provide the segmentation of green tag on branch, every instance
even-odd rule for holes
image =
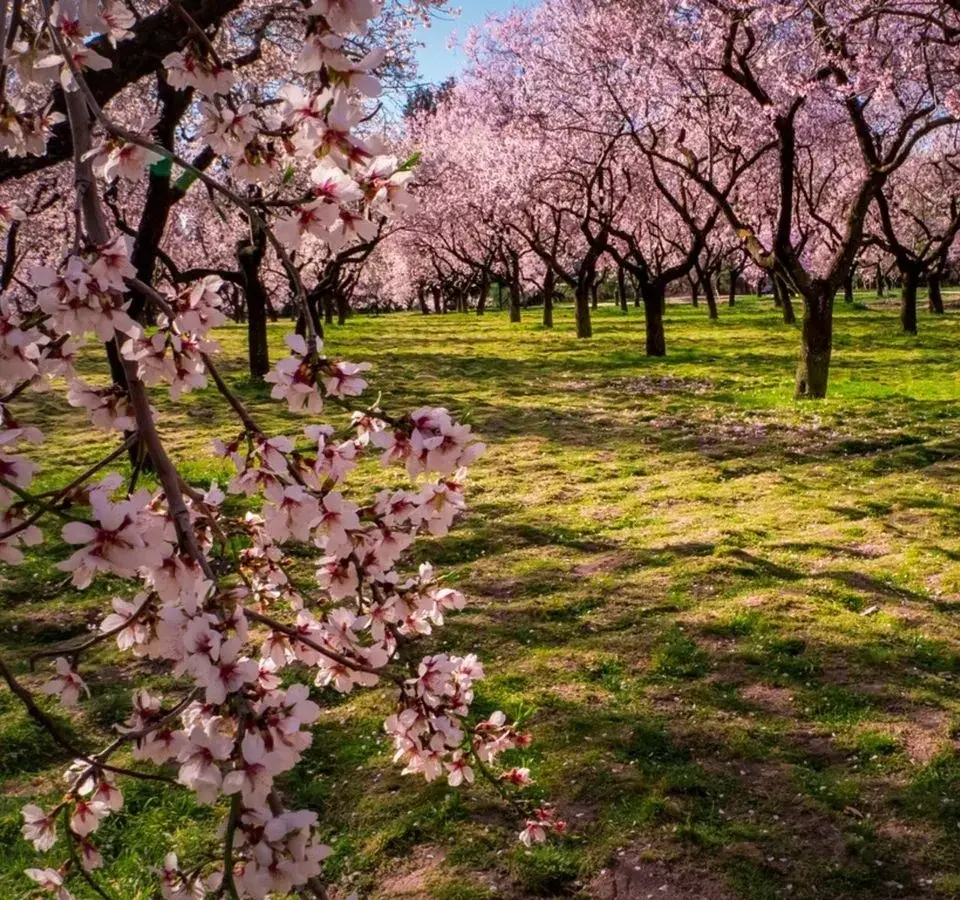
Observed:
[[[421,151],[416,151],[406,160],[405,160],[399,168],[399,171],[407,171],[412,169],[419,164],[422,156]]]
[[[198,180],[198,176],[193,171],[185,171],[178,179],[175,184],[175,189],[181,194],[186,194],[192,185]]]
[[[150,173],[159,177],[166,177],[170,175],[172,171],[172,161],[168,158],[162,158],[151,165],[149,168]]]

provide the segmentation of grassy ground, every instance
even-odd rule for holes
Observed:
[[[317,810],[334,849],[331,877],[364,895],[465,900],[500,897],[695,898],[960,898],[960,633],[960,439],[959,316],[922,317],[919,339],[900,336],[894,309],[840,308],[829,400],[800,406],[791,400],[797,332],[780,324],[768,303],[747,300],[709,324],[703,309],[669,308],[667,360],[644,358],[640,315],[600,310],[592,342],[573,338],[570,310],[561,310],[553,333],[537,327],[535,310],[514,327],[501,315],[357,319],[330,334],[331,353],[374,363],[387,406],[446,405],[469,418],[491,447],[473,473],[469,516],[452,535],[422,552],[458,579],[473,602],[443,630],[436,645],[478,652],[488,665],[477,708],[526,715],[537,742],[522,760],[572,824],[570,838],[530,852],[515,844],[516,825],[483,789],[461,794],[401,777],[390,767],[380,725],[386,704],[377,692],[342,701],[330,696],[313,747],[289,792]],[[171,844],[189,859],[210,839],[211,814],[141,783],[128,787],[126,810],[103,830],[108,882],[117,898],[150,897],[151,872]],[[29,651],[83,632],[96,617],[109,584],[79,595],[48,567],[61,553],[55,548],[0,590],[0,649],[34,685],[24,661]],[[0,694],[0,897],[21,897],[28,887],[18,872],[35,857],[19,835],[19,806],[54,789],[63,755],[27,721],[8,692]],[[158,395],[166,436],[199,481],[224,474],[204,451],[211,437],[233,430],[213,396],[201,393],[172,408]],[[62,484],[107,445],[52,398],[42,398],[41,415],[55,432],[44,450],[47,484]],[[112,723],[128,704],[130,666],[106,651],[87,669],[95,698],[83,716],[64,721],[82,741],[90,725]],[[245,382],[239,360],[243,333],[223,331],[229,374],[265,419],[278,414],[262,389]],[[165,679],[145,669],[136,673],[162,688]]]

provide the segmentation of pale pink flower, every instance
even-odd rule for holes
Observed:
[[[56,695],[64,706],[75,706],[78,702],[81,692],[89,696],[90,692],[86,685],[67,659],[59,656],[54,663],[57,674],[40,688],[42,692],[49,695]]]
[[[73,896],[64,886],[62,877],[56,870],[48,868],[44,869],[27,868],[24,873],[32,880],[37,883],[40,888],[50,892],[55,896],[56,900],[74,900]]]
[[[22,832],[24,838],[32,843],[37,850],[42,852],[50,849],[55,843],[57,838],[56,831],[56,818],[47,816],[42,809],[34,805],[25,805],[21,811],[24,821]]]

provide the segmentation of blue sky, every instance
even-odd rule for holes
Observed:
[[[515,0],[459,0],[461,15],[455,18],[444,16],[435,18],[430,28],[420,28],[416,38],[425,45],[419,52],[421,74],[423,82],[440,83],[448,76],[457,74],[466,62],[460,52],[452,52],[447,49],[448,38],[454,33],[462,40],[473,25],[481,25],[488,14],[506,12],[516,5],[529,5]]]

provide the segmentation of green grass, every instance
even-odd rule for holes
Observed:
[[[601,308],[591,342],[574,338],[571,310],[561,307],[555,331],[542,330],[532,309],[513,327],[502,314],[357,318],[327,336],[332,355],[371,362],[387,408],[446,405],[471,422],[490,448],[471,474],[468,516],[449,537],[418,547],[416,559],[432,559],[464,589],[472,602],[424,647],[478,652],[490,675],[478,688],[476,709],[525,714],[537,743],[518,758],[571,823],[570,837],[529,853],[514,841],[519,826],[483,787],[462,794],[402,777],[391,766],[380,723],[390,704],[376,691],[341,700],[320,692],[326,709],[303,767],[285,787],[293,800],[315,808],[334,852],[327,874],[344,887],[366,894],[446,900],[610,895],[611,879],[642,898],[672,884],[677,897],[756,898],[960,898],[960,645],[957,616],[960,599],[960,316],[921,317],[919,338],[899,335],[893,307],[838,307],[830,397],[819,404],[796,404],[791,397],[798,332],[781,324],[768,302],[745,298],[710,324],[703,308],[668,307],[666,360],[645,358],[641,316]],[[169,846],[196,860],[212,838],[211,815],[180,794],[129,786],[126,811],[102,831],[112,859],[103,877],[116,898],[151,898],[151,872]],[[0,588],[0,650],[31,686],[41,681],[24,662],[30,650],[81,634],[98,618],[109,583],[75,593],[52,566],[64,549],[52,544]],[[24,716],[8,693],[0,695],[0,898],[27,896],[21,869],[35,858],[19,836],[18,809],[28,798],[53,796],[66,759]],[[228,474],[207,452],[211,439],[235,432],[228,414],[209,391],[175,405],[157,393],[164,437],[197,483]],[[39,484],[62,485],[112,444],[52,394],[36,398],[36,417],[49,430]],[[134,666],[103,649],[86,666],[96,702],[65,722],[81,740],[125,710]],[[269,429],[292,434],[296,427],[243,372],[241,327],[221,330],[225,373]],[[369,469],[359,480],[369,490],[385,483],[385,475]],[[144,666],[137,674],[161,690],[166,682]],[[270,335],[279,354],[284,325]]]

